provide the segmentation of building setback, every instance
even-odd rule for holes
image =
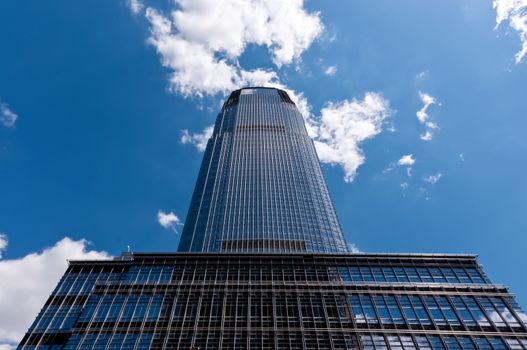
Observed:
[[[213,136],[208,142],[177,253],[124,253],[112,261],[70,261],[69,267],[18,347],[24,349],[337,349],[395,350],[527,350],[527,317],[505,286],[492,284],[473,255],[408,254],[349,254],[312,142],[307,135],[302,117],[284,91],[266,88],[247,88],[233,92],[218,115]]]

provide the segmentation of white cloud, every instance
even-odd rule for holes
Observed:
[[[460,161],[464,162],[465,160],[465,158],[464,153],[460,153],[459,156]]]
[[[179,10],[172,13],[174,24],[180,34],[187,39],[201,44],[217,53],[225,53],[231,58],[237,58],[242,54],[248,44],[266,45],[272,55],[273,62],[278,66],[291,63],[295,59],[299,58],[303,51],[307,49],[313,41],[324,29],[318,13],[307,13],[304,9],[302,0],[291,1],[263,0],[178,0]]]
[[[2,254],[4,253],[7,248],[8,242],[7,235],[0,233],[0,259],[2,258]]]
[[[325,67],[324,72],[325,74],[331,76],[335,75],[337,71],[337,66],[330,66],[326,68]]]
[[[152,26],[149,41],[161,56],[163,66],[172,69],[170,81],[172,89],[186,96],[214,95],[218,93],[224,93],[249,84],[256,75],[266,74],[268,81],[270,75],[277,75],[273,72],[269,72],[259,69],[248,71],[240,67],[237,60],[249,44],[263,45],[267,47],[274,64],[279,67],[299,59],[301,55],[324,30],[319,13],[307,13],[303,7],[303,1],[251,0],[176,0],[177,9],[173,10],[169,18],[150,6],[146,11],[146,16]]]
[[[128,0],[127,3],[131,11],[135,14],[137,14],[141,12],[144,7],[143,3],[139,0]]]
[[[165,228],[169,228],[176,232],[177,234],[177,226],[181,225],[182,224],[180,219],[179,218],[176,214],[172,212],[166,213],[160,210],[159,209],[157,216],[158,223],[163,227]]]
[[[429,72],[430,71],[426,70],[424,71],[423,71],[417,74],[415,79],[418,80],[423,80],[427,78],[428,78],[429,74]]]
[[[401,166],[411,166],[415,163],[415,159],[413,158],[413,154],[407,154],[409,155],[404,155],[398,160],[397,164]]]
[[[238,78],[236,67],[228,64],[225,59],[217,59],[212,51],[198,43],[186,40],[179,35],[173,35],[171,21],[152,8],[147,8],[146,13],[147,17],[151,24],[151,36],[148,41],[156,47],[156,51],[162,56],[162,65],[171,69],[170,84],[171,89],[187,96],[193,95],[202,96],[206,94],[212,95],[234,89],[237,85]]]
[[[213,125],[207,127],[200,133],[190,133],[187,129],[182,130],[182,135],[179,141],[184,144],[193,144],[200,152],[204,151],[207,145],[208,140],[209,140],[213,133],[214,127]]]
[[[412,167],[416,160],[414,159],[412,154],[407,154],[409,155],[404,155],[397,161],[397,165],[402,166],[406,166],[407,177],[411,177],[412,175],[413,169]],[[394,165],[392,165],[392,169],[386,170],[393,170]]]
[[[281,85],[278,78],[277,74],[273,71],[269,71],[261,69],[257,69],[250,71],[243,70],[240,72],[241,80],[245,86],[271,86],[279,88],[285,88],[285,86]]]
[[[361,251],[355,243],[349,243],[348,246],[350,252],[355,254],[362,253],[364,252],[362,251]]]
[[[408,182],[402,182],[400,185],[400,186],[403,191],[407,189],[409,186]]]
[[[421,100],[424,105],[420,110],[416,112],[416,115],[419,121],[423,124],[427,122],[429,118],[428,112],[428,108],[432,105],[438,103],[435,97],[432,96],[426,93],[419,92],[419,96]]]
[[[420,123],[426,125],[426,131],[420,135],[421,140],[428,141],[432,140],[433,136],[433,131],[439,128],[435,122],[429,121],[430,117],[428,113],[428,109],[433,105],[442,105],[437,100],[437,99],[429,94],[425,93],[419,92],[419,96],[423,104],[424,104],[422,108],[415,113]]]
[[[321,111],[319,120],[306,120],[310,128],[314,134],[315,145],[320,159],[323,163],[337,164],[343,167],[345,174],[344,181],[352,182],[356,175],[358,167],[364,163],[365,159],[363,151],[360,147],[362,142],[375,136],[381,132],[383,123],[392,113],[389,106],[389,102],[377,93],[367,92],[362,100],[346,100],[336,103],[329,103]]]
[[[85,240],[75,241],[66,237],[52,247],[44,249],[41,253],[32,253],[18,259],[0,260],[0,308],[2,315],[0,319],[0,344],[6,348],[19,342],[58,282],[67,267],[67,259],[106,259],[111,258],[106,252],[87,250],[89,243]]]
[[[0,124],[1,124],[6,127],[14,127],[17,119],[18,119],[18,115],[11,110],[8,105],[2,102],[0,102]]]
[[[437,183],[442,177],[443,176],[442,173],[438,172],[437,174],[433,175],[426,176],[423,180],[433,185]]]
[[[493,0],[493,6],[496,11],[496,22],[495,31],[500,26],[503,21],[508,21],[510,27],[518,32],[521,43],[521,49],[515,54],[515,60],[517,64],[521,62],[527,53],[527,0]]]
[[[420,139],[424,141],[428,141],[432,140],[433,136],[432,132],[428,130],[427,131],[420,135]]]

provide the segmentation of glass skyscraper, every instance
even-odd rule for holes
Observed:
[[[178,252],[156,253],[124,253],[114,260],[70,261],[68,268],[19,345],[18,349],[259,349],[450,350],[527,350],[527,317],[506,287],[490,281],[473,255],[437,254],[353,254],[348,251],[311,141],[306,134],[302,118],[285,92],[276,89],[248,88],[233,92],[222,108],[204,156]]]
[[[285,91],[268,88],[247,88],[234,91],[227,100],[218,116],[212,136],[208,142],[185,224],[178,251],[237,252],[343,252],[348,251],[320,166],[313,142],[307,133],[303,118]]]

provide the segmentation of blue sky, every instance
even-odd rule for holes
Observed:
[[[516,1],[516,8],[494,7],[492,1],[472,0],[416,1],[291,2],[289,22],[277,20],[274,32],[268,28],[258,35],[232,36],[232,27],[251,30],[251,24],[232,20],[228,26],[184,26],[192,21],[192,6],[165,1],[132,2],[95,0],[85,4],[69,1],[23,3],[10,0],[0,2],[0,208],[0,263],[15,265],[33,252],[47,261],[44,249],[53,253],[68,236],[78,257],[90,253],[118,255],[130,245],[134,251],[171,251],[177,248],[181,226],[166,218],[164,228],[158,221],[158,212],[171,213],[184,221],[202,155],[192,144],[213,121],[229,88],[265,80],[288,89],[301,102],[310,104],[309,123],[316,128],[314,136],[320,147],[324,170],[347,240],[365,252],[476,253],[492,281],[509,285],[523,307],[527,306],[527,283],[525,276],[527,237],[527,187],[524,177],[527,169],[526,106],[527,96],[527,58],[519,57],[527,35],[512,26],[511,18],[526,19],[527,1]],[[174,19],[168,34],[159,32],[175,9],[181,11],[179,22]],[[182,46],[163,46],[166,39],[183,39]],[[181,61],[186,52],[199,55],[187,62]],[[234,75],[224,78],[218,64]],[[183,130],[188,130],[189,143],[182,143]],[[196,17],[201,20],[215,13],[211,10]],[[209,83],[199,75],[209,70]],[[283,12],[268,10],[271,19]],[[0,323],[0,339],[16,339],[2,333]],[[500,9],[503,21],[495,28]],[[354,126],[366,127],[355,134]],[[246,79],[246,72],[258,73]],[[187,72],[191,83],[182,78]]]

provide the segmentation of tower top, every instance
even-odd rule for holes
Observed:
[[[178,251],[209,252],[306,252],[335,253],[348,251],[328,190],[313,143],[306,131],[304,119],[287,93],[279,89],[267,87],[246,87],[232,92],[218,115],[212,136],[208,141],[180,242]]]

